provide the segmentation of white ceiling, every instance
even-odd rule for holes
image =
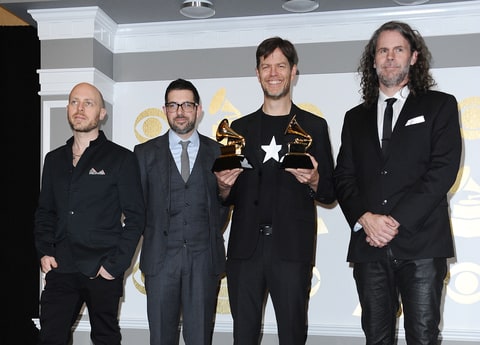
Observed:
[[[103,10],[112,20],[118,24],[142,23],[157,22],[193,20],[180,15],[179,10],[183,0],[41,0],[37,1],[27,0],[0,0],[0,5],[33,26],[37,25],[27,11],[31,9],[42,9],[97,6]],[[210,0],[214,3],[216,14],[210,19],[289,14],[282,7],[283,0]],[[323,12],[380,8],[405,7],[397,4],[392,0],[320,0],[320,5],[314,12]],[[424,5],[446,3],[476,1],[474,0],[431,0]]]

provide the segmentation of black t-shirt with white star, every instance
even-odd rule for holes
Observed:
[[[272,224],[272,217],[273,207],[275,200],[275,191],[279,174],[284,173],[280,165],[280,160],[287,150],[287,144],[285,140],[285,130],[288,124],[290,118],[288,114],[280,116],[274,116],[262,114],[261,125],[261,146],[260,151],[265,154],[260,168],[260,196],[259,200],[260,206],[260,224]]]

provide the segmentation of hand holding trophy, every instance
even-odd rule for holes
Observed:
[[[290,134],[297,135],[293,142],[288,142],[288,152],[283,158],[281,165],[284,168],[296,168],[313,169],[313,165],[310,158],[306,153],[306,152],[311,145],[313,140],[311,136],[301,128],[296,119],[296,115],[294,115],[290,121],[285,131],[285,135]]]
[[[245,141],[244,137],[232,130],[229,126],[227,119],[223,119],[218,126],[216,134],[216,140],[219,142],[227,138],[226,146],[221,147],[221,153],[220,157],[216,159],[212,168],[212,171],[219,171],[238,168],[248,169],[252,169],[253,167],[242,153],[242,151],[245,145]]]

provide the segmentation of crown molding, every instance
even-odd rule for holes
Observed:
[[[115,82],[97,69],[95,68],[77,68],[75,69],[41,69],[37,71],[41,88],[39,95],[41,96],[64,95],[68,95],[73,87],[80,82],[87,82],[96,86],[102,94],[106,102],[113,104],[114,87]]]
[[[81,38],[94,38],[111,51],[114,51],[114,38],[116,34],[118,25],[101,9],[95,5],[89,7],[44,9],[27,10],[28,12],[37,23],[37,31],[40,40],[74,39]]]
[[[127,24],[117,25],[98,7],[28,10],[36,21],[40,40],[89,38],[95,38],[114,53],[123,53],[225,48],[256,46],[263,38],[278,35],[289,39],[296,43],[311,43],[368,40],[375,29],[384,22],[391,20],[406,21],[420,31],[424,37],[435,36],[480,33],[480,1],[468,1],[452,3],[374,9],[327,12],[320,12],[266,16],[240,17],[234,19],[207,19],[137,24]]]

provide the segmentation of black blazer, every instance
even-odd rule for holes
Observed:
[[[308,186],[297,181],[295,177],[289,172],[282,172],[275,190],[276,196],[272,225],[274,229],[274,244],[283,259],[288,260],[314,263],[316,242],[317,224],[316,205],[315,200],[325,204],[331,203],[335,200],[333,180],[333,160],[327,122],[322,118],[299,108],[292,103],[291,118],[295,113],[298,122],[304,130],[313,137],[313,143],[309,150],[319,163],[318,168],[320,176],[317,192],[313,194]],[[259,168],[262,163],[264,153],[261,149],[261,108],[256,111],[232,122],[231,128],[238,133],[245,137],[246,145],[243,152],[255,168],[251,170],[245,170],[240,174],[232,188],[226,203],[234,206],[228,246],[227,257],[245,259],[250,257],[254,251],[259,237],[259,209],[258,205],[260,172]],[[282,153],[286,152],[287,148],[283,146]]]
[[[390,214],[401,224],[398,235],[391,241],[390,246],[395,256],[400,259],[417,259],[437,257],[452,257],[454,253],[447,194],[456,179],[461,157],[462,148],[457,101],[454,96],[436,91],[430,91],[425,94],[416,96],[410,93],[396,123],[389,144],[389,149],[385,159],[382,155],[377,128],[377,103],[367,108],[363,105],[358,105],[346,113],[341,136],[342,143],[339,151],[335,173],[336,190],[339,203],[349,224],[352,229],[361,215],[368,211],[379,214]],[[355,262],[368,262],[384,257],[386,248],[371,247],[365,240],[366,236],[363,230],[352,232],[346,261]]]
[[[100,131],[97,139],[92,141],[75,168],[72,165],[72,151],[73,137],[64,145],[46,154],[42,175],[42,185],[35,217],[35,242],[39,258],[45,255],[54,256],[60,266],[55,270],[61,272],[71,272],[77,270],[89,277],[95,276],[102,265],[113,277],[121,278],[130,265],[144,227],[145,213],[137,160],[133,152],[112,142]]]
[[[146,226],[143,235],[143,240],[140,258],[140,270],[146,274],[156,274],[164,263],[167,247],[168,231],[169,233],[170,177],[171,165],[173,161],[169,147],[168,133],[135,146],[134,151],[137,156],[140,166],[140,172],[146,206]],[[206,193],[209,213],[209,231],[211,262],[211,274],[217,275],[225,272],[225,245],[223,235],[227,222],[229,209],[223,206],[218,195],[218,190],[216,178],[211,169],[215,160],[220,154],[220,144],[204,135],[199,134],[200,138],[200,147],[194,164],[200,164]]]

